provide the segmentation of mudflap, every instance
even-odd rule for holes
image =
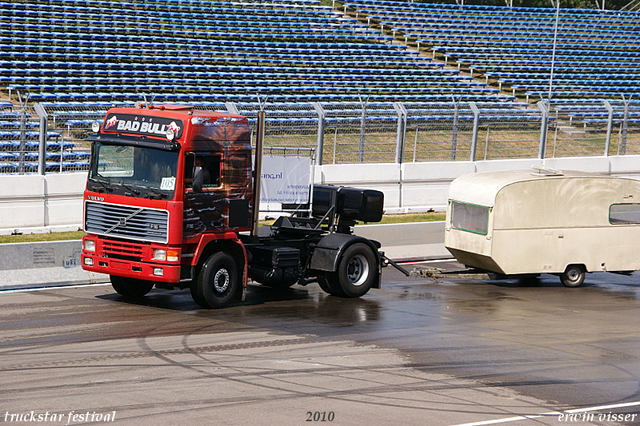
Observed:
[[[347,248],[355,243],[363,243],[370,247],[376,258],[376,268],[377,274],[372,288],[381,288],[381,279],[384,254],[378,250],[381,246],[379,242],[351,234],[333,233],[327,235],[321,239],[313,250],[310,263],[310,269],[325,272],[335,272],[342,255]]]

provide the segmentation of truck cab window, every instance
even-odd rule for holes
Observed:
[[[185,158],[185,188],[190,188],[195,192],[206,192],[208,188],[218,188],[220,185],[221,165],[220,156],[216,155],[196,154],[188,154]]]

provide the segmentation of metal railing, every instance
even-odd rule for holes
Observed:
[[[501,159],[623,155],[640,153],[640,101],[621,99],[579,101],[554,104],[548,109],[546,104],[531,105],[524,103],[475,103],[453,98],[450,102],[430,103],[392,103],[370,102],[366,99],[353,103],[266,103],[265,147],[279,147],[313,149],[316,154],[316,164],[392,163],[446,161],[473,161]],[[0,174],[20,174],[82,171],[88,169],[90,146],[86,141],[92,122],[103,119],[108,109],[113,106],[136,106],[134,102],[109,103],[105,102],[44,103],[27,106],[26,99],[22,107],[0,108]],[[209,103],[192,103],[196,109],[223,111],[247,116],[254,129],[260,103]]]

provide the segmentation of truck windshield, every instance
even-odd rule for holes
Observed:
[[[163,199],[172,199],[176,185],[178,158],[178,153],[145,147],[122,145],[111,145],[94,142],[91,165],[89,173],[88,189],[97,192],[106,192],[137,197]]]

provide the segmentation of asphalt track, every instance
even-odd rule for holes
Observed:
[[[341,425],[477,425],[640,424],[640,278],[608,274],[589,274],[584,288],[563,288],[556,276],[544,275],[536,281],[407,278],[389,267],[384,271],[383,288],[371,291],[362,299],[343,299],[327,296],[315,285],[282,291],[251,285],[245,302],[220,310],[198,309],[187,291],[154,290],[142,300],[128,300],[114,293],[110,286],[100,285],[0,292],[0,424],[247,425],[302,425],[319,423]]]

